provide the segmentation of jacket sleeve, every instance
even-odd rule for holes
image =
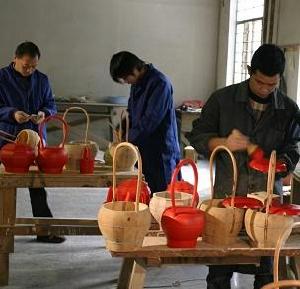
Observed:
[[[44,82],[44,87],[43,94],[44,92],[43,99],[43,104],[41,108],[39,110],[44,112],[46,116],[53,115],[57,113],[57,110],[51,87],[49,81],[47,77]]]
[[[216,94],[212,94],[204,106],[198,119],[194,120],[193,125],[192,131],[185,135],[191,144],[195,149],[198,153],[208,157],[210,153],[208,146],[208,143],[211,138],[218,137],[219,127],[219,112],[220,112],[218,100]]]
[[[171,84],[165,81],[160,81],[153,90],[151,94],[148,98],[148,101],[146,109],[142,115],[137,125],[130,128],[129,133],[129,141],[137,145],[142,144],[146,138],[150,136],[158,127],[161,123],[165,116],[168,110],[173,106],[172,89]],[[129,111],[131,115],[135,113],[134,111]]]
[[[280,159],[284,160],[287,165],[287,172],[283,174],[281,174],[281,177],[283,177],[294,170],[299,160],[299,154],[298,145],[297,143],[300,139],[300,127],[294,117],[293,119],[289,125],[285,139],[285,144],[282,149],[282,150],[278,151],[278,159]]]
[[[18,110],[17,109],[16,107],[7,106],[6,102],[5,101],[5,92],[1,86],[1,82],[0,85],[0,121],[2,121],[10,123],[15,123],[15,121],[13,117],[14,112]]]

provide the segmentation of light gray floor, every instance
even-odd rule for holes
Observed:
[[[68,236],[66,242],[59,244],[43,244],[34,242],[32,237],[16,237],[15,246],[15,253],[10,255],[10,277],[9,286],[2,287],[8,289],[30,289],[34,288],[61,289],[78,289],[115,288],[121,263],[121,259],[113,258],[106,252],[103,240],[100,236]],[[73,189],[48,189],[49,203],[55,217],[96,217],[99,208],[106,193],[106,189],[93,189],[89,188]],[[198,265],[178,265],[159,268],[148,268],[145,288],[181,288],[192,289],[197,288],[206,289],[205,279],[207,272],[207,267]],[[18,192],[17,207],[17,216],[31,216],[31,207],[27,189],[22,189]],[[232,289],[247,289],[252,288],[253,277],[245,275],[235,275],[232,281],[233,283]],[[208,194],[209,188],[206,163],[199,163],[200,181],[199,187]],[[184,179],[191,180],[189,169],[185,168],[183,173]]]

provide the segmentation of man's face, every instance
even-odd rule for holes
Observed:
[[[23,55],[21,58],[15,57],[14,62],[14,66],[15,70],[19,72],[22,76],[26,77],[31,75],[35,70],[38,64],[39,59],[38,56],[37,56],[33,58],[31,56],[27,55]]]
[[[262,73],[258,70],[257,70],[253,73],[251,73],[249,83],[250,90],[256,95],[262,98],[265,98],[269,96],[279,85],[280,81],[280,76],[281,75],[277,74],[273,76],[267,76]]]
[[[136,84],[141,77],[142,76],[142,72],[138,70],[135,68],[132,73],[127,76],[123,78],[121,78],[119,79],[119,83],[124,84],[128,84],[133,85],[131,84]]]

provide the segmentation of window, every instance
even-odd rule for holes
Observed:
[[[237,83],[247,79],[248,77],[247,65],[249,65],[251,61],[252,56],[255,50],[261,45],[262,41],[262,28],[263,22],[264,4],[264,0],[237,0],[236,19],[236,26],[234,59],[233,76],[233,83]]]

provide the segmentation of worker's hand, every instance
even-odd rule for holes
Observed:
[[[16,111],[13,116],[14,116],[14,118],[16,121],[17,122],[21,124],[22,123],[28,122],[29,121],[31,116],[26,113],[23,111]]]
[[[234,129],[228,137],[227,136],[226,142],[226,146],[232,151],[239,151],[246,150],[250,142],[248,137],[244,135],[239,131],[235,129]]]
[[[40,124],[45,118],[45,113],[43,111],[39,111],[37,115],[31,115],[31,121],[36,124]]]

